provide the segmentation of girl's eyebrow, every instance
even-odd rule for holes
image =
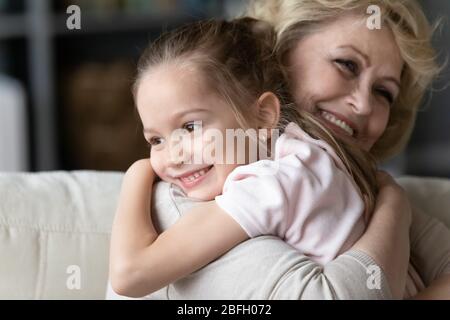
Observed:
[[[190,109],[177,112],[173,114],[173,120],[175,120],[179,119],[188,114],[194,113],[198,113],[202,112],[205,113],[209,113],[210,111],[210,110],[202,108],[198,108],[194,109]],[[151,133],[154,131],[153,129],[148,127],[149,128],[143,128],[143,133]]]
[[[151,133],[154,131],[150,128],[143,128],[143,132],[144,134],[147,133]]]
[[[210,110],[203,108],[197,108],[193,109],[190,109],[174,113],[173,115],[173,119],[178,119],[188,114],[193,113],[206,112],[210,112]]]

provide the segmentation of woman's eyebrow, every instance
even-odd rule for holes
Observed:
[[[370,65],[370,58],[364,53],[360,50],[355,47],[356,46],[350,45],[344,45],[337,48],[342,49],[349,48],[353,50],[363,57],[366,63],[366,64]],[[400,81],[396,78],[392,76],[387,76],[382,78],[383,80],[393,82],[399,89],[400,87]]]
[[[399,80],[394,77],[390,76],[386,76],[388,77],[383,77],[382,80],[393,82],[400,90],[400,84]]]
[[[339,46],[338,49],[347,49],[349,48],[355,51],[360,55],[362,56],[365,61],[367,65],[370,65],[370,59],[367,54],[363,53],[362,51],[358,49],[354,46],[349,44],[350,45],[347,45]]]

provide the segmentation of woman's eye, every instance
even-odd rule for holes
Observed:
[[[181,127],[189,132],[193,132],[192,131],[200,129],[202,126],[202,122],[200,121],[190,121],[192,122],[187,122]]]
[[[378,93],[388,101],[390,105],[392,105],[394,101],[393,95],[387,90],[383,88],[378,88],[380,89],[376,89]]]
[[[342,68],[344,68],[351,73],[356,75],[358,72],[358,64],[351,60],[341,59],[336,59],[335,62]]]

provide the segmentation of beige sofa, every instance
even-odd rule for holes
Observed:
[[[70,172],[24,173],[0,173],[0,299],[104,299],[107,280],[110,231],[123,173],[117,172],[74,171]],[[450,180],[443,179],[405,177],[398,180],[408,192],[413,203],[444,222],[450,227]]]

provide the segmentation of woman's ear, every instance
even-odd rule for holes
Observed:
[[[276,127],[279,121],[280,115],[280,102],[277,96],[272,92],[264,92],[259,98],[257,102],[257,111],[258,127],[271,129]]]

